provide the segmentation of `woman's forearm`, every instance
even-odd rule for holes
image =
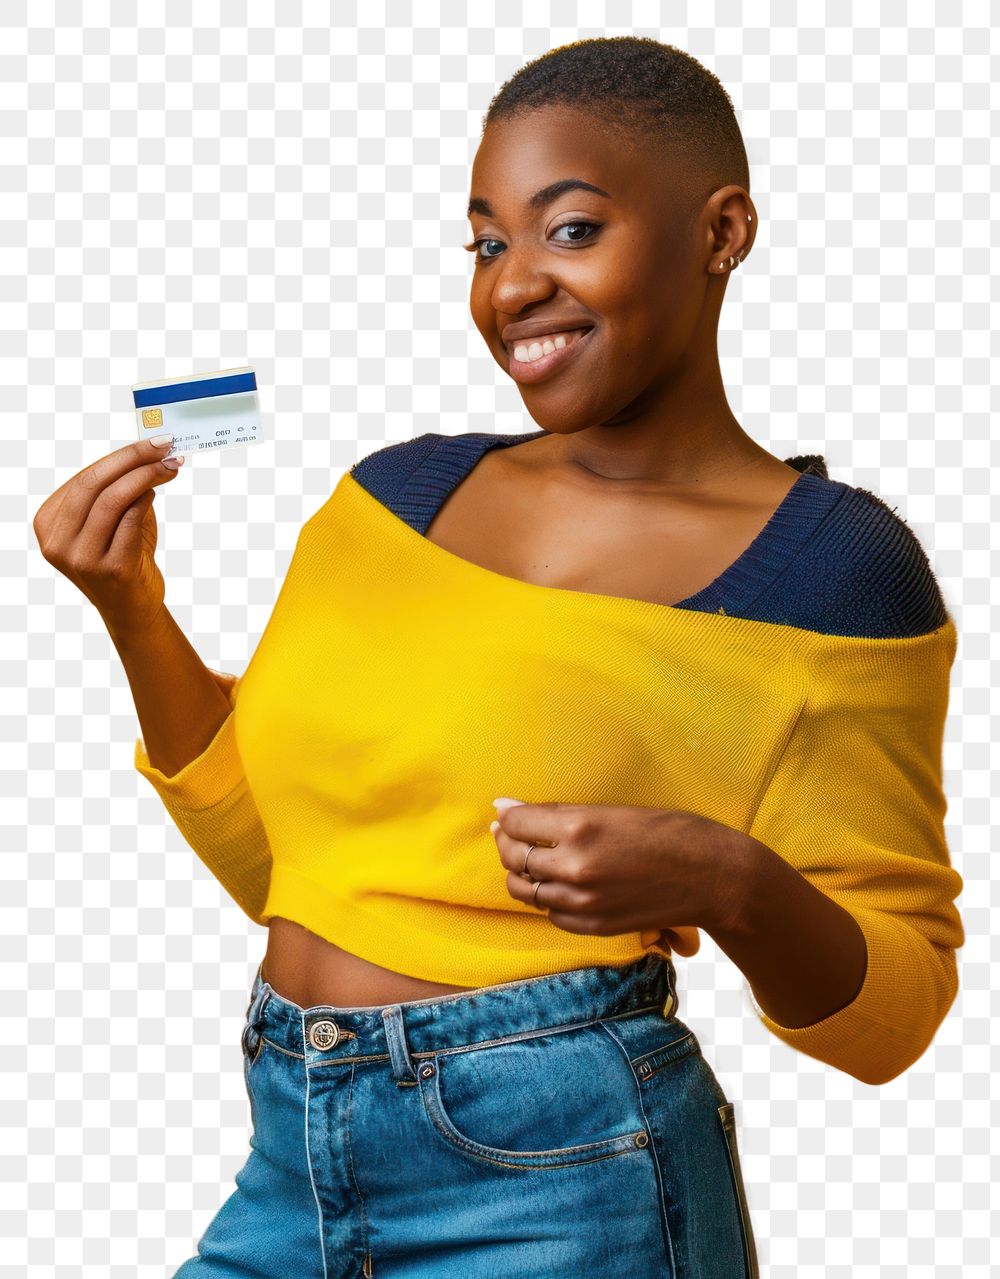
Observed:
[[[862,988],[867,966],[867,947],[863,932],[850,913],[826,896],[772,849],[747,836],[733,832],[742,843],[734,861],[740,868],[733,880],[733,904],[724,924],[715,924],[705,929],[747,978],[760,1009],[781,1026],[795,1028],[812,1025],[848,1005]]]
[[[206,749],[233,708],[223,688],[203,662],[164,606],[153,624],[133,633],[126,628],[109,627],[109,633],[123,663],[133,696],[145,747],[151,765],[171,777]]]

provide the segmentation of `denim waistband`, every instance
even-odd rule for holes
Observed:
[[[628,965],[584,967],[432,998],[378,1006],[357,1007],[318,1005],[304,1009],[279,995],[261,976],[262,962],[254,979],[244,1035],[262,1036],[276,1046],[317,1065],[389,1055],[398,1078],[411,1073],[407,1053],[428,1053],[617,1016],[655,1011],[668,1018],[677,1012],[676,971],[668,957],[651,953]]]

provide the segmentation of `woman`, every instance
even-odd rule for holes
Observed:
[[[241,1038],[253,1121],[252,1154],[180,1276],[406,1276],[756,1276],[757,1260],[737,1148],[734,1107],[680,1018],[673,953],[695,955],[704,928],[744,973],[760,1020],[784,1042],[874,1085],[897,1076],[925,1051],[955,996],[960,886],[943,837],[940,748],[956,634],[920,543],[877,497],[828,478],[822,457],[776,458],[748,437],[728,409],[715,339],[727,276],[752,248],[757,224],[740,130],[720,82],[686,54],[648,39],[620,38],[571,43],[525,66],[491,102],[472,176],[473,320],[540,429],[522,436],[428,434],[363,458],[305,525],[266,631],[243,678],[208,672],[168,614],[155,561],[154,488],[172,478],[148,441],[119,450],[61,488],[35,518],[48,559],[70,573],[101,611],[128,673],[142,729],[135,760],[199,856],[269,938]]]

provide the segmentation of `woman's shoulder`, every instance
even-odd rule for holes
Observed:
[[[439,434],[429,432],[412,439],[378,448],[361,459],[350,468],[351,475],[374,496],[385,504],[389,504],[414,473],[436,448],[443,437]]]
[[[517,443],[544,432],[501,434],[485,432],[469,432],[457,435],[429,432],[408,441],[382,447],[362,459],[351,468],[351,475],[375,497],[418,532],[425,533],[445,498],[466,477],[487,450]]]
[[[822,469],[809,472],[825,478],[819,484],[833,500],[824,506],[821,519],[781,580],[780,587],[786,609],[794,602],[794,625],[832,635],[874,638],[912,638],[937,630],[949,620],[949,610],[923,542],[901,513],[873,491],[827,477],[825,462]],[[787,459],[792,466],[799,459]]]

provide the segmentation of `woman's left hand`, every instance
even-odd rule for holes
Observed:
[[[684,810],[612,805],[532,804],[508,801],[497,805],[498,819],[492,827],[502,864],[508,869],[507,888],[512,897],[547,913],[553,923],[567,932],[607,936],[692,925],[706,929],[729,927],[741,906],[748,837],[724,824]],[[522,875],[527,850],[534,843],[528,863],[528,879]]]

